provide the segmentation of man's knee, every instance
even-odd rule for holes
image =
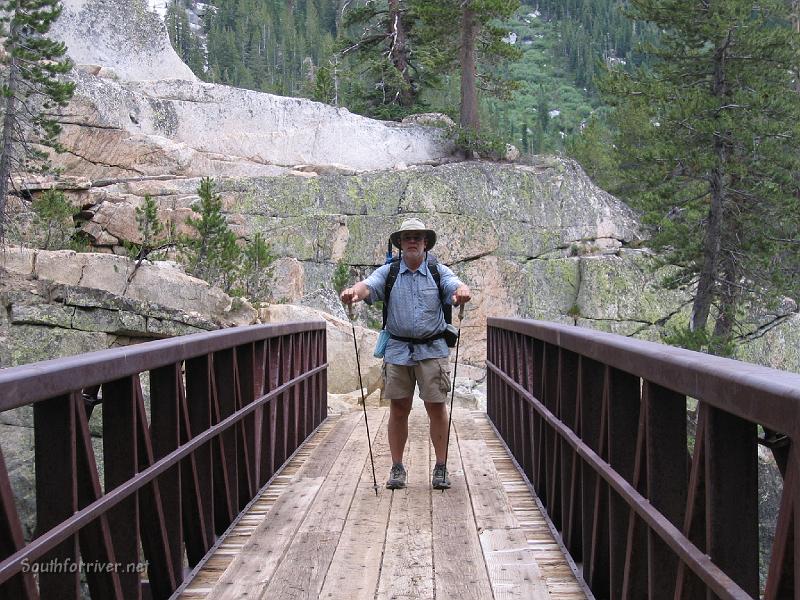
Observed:
[[[404,398],[402,399],[394,399],[390,400],[390,416],[398,418],[407,418],[411,412],[412,406],[412,398]]]
[[[446,403],[442,402],[425,402],[424,404],[428,415],[433,418],[442,416],[447,414],[447,410]]]

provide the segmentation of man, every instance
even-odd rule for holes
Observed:
[[[441,300],[453,305],[462,305],[470,300],[470,289],[446,266],[437,264],[442,292],[441,297],[427,260],[427,253],[436,244],[436,234],[417,219],[407,219],[391,237],[391,242],[401,250],[399,272],[390,293],[386,329],[391,336],[387,344],[384,357],[384,397],[390,400],[388,438],[393,465],[386,486],[390,489],[405,488],[407,474],[402,462],[404,450],[408,435],[408,418],[411,410],[415,384],[419,384],[420,394],[430,420],[430,435],[437,461],[432,476],[432,486],[436,489],[450,488],[450,483],[445,465],[448,422],[446,401],[450,386],[448,357],[449,349],[441,334],[446,329]],[[366,279],[342,291],[341,300],[347,305],[364,299],[368,304],[384,299],[385,285],[391,267],[387,264],[377,269]]]

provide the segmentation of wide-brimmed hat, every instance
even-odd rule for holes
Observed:
[[[400,249],[400,237],[402,232],[417,231],[425,232],[427,243],[426,250],[432,249],[436,242],[437,237],[435,232],[433,230],[427,229],[423,222],[416,218],[412,218],[403,221],[399,229],[390,235],[390,239],[393,245]]]

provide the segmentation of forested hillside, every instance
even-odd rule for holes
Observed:
[[[712,4],[681,0],[488,0],[466,3],[455,0],[211,0],[207,5],[188,0],[171,0],[168,22],[174,44],[198,75],[203,79],[282,94],[308,97],[378,118],[399,119],[410,113],[437,111],[449,114],[460,127],[453,138],[466,150],[503,147],[498,141],[512,141],[525,153],[564,152],[576,158],[600,185],[631,203],[653,227],[652,246],[662,250],[678,271],[668,284],[679,288],[701,284],[688,329],[676,333],[675,343],[722,353],[760,329],[745,325],[738,312],[747,300],[774,311],[781,298],[800,296],[800,271],[794,219],[797,215],[797,178],[800,156],[785,149],[794,147],[800,115],[797,93],[800,76],[799,2],[795,0],[721,0]],[[472,87],[465,92],[463,73],[473,74]],[[478,146],[474,135],[493,140],[492,145]],[[777,323],[795,310],[775,312]],[[468,99],[470,116],[464,119]]]
[[[193,71],[205,80],[279,94],[312,98],[337,103],[354,111],[382,118],[401,117],[403,112],[373,111],[363,99],[370,82],[365,80],[365,59],[342,53],[348,37],[353,38],[366,29],[365,25],[348,23],[347,17],[364,1],[330,0],[214,0],[204,3],[192,0],[170,0],[167,20],[173,44]],[[486,128],[501,138],[513,142],[524,152],[558,151],[599,106],[594,76],[603,61],[637,62],[634,47],[642,37],[643,28],[637,28],[618,10],[622,0],[548,0],[522,3],[513,18],[498,25],[510,34],[507,43],[521,49],[521,57],[502,67],[502,74],[517,83],[520,89],[510,98],[482,97],[480,111]],[[459,73],[445,71],[430,85],[425,85],[412,112],[437,111],[457,116],[459,99]]]

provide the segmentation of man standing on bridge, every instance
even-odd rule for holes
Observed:
[[[446,466],[448,415],[446,401],[451,386],[448,361],[449,349],[443,334],[446,328],[442,304],[461,305],[471,300],[470,289],[447,267],[428,254],[436,242],[436,234],[417,219],[407,219],[391,237],[391,243],[400,249],[399,272],[395,266],[396,280],[389,286],[390,298],[385,327],[390,336],[384,355],[384,397],[390,400],[388,438],[393,465],[385,487],[398,490],[406,486],[407,474],[402,461],[408,434],[408,422],[415,386],[418,385],[430,422],[430,436],[437,457],[432,477],[432,488],[445,489],[450,487]],[[347,305],[364,299],[369,305],[378,300],[385,301],[387,282],[393,264],[386,264],[376,270],[366,279],[343,291],[340,299]],[[439,281],[438,286],[434,274],[437,270]]]

